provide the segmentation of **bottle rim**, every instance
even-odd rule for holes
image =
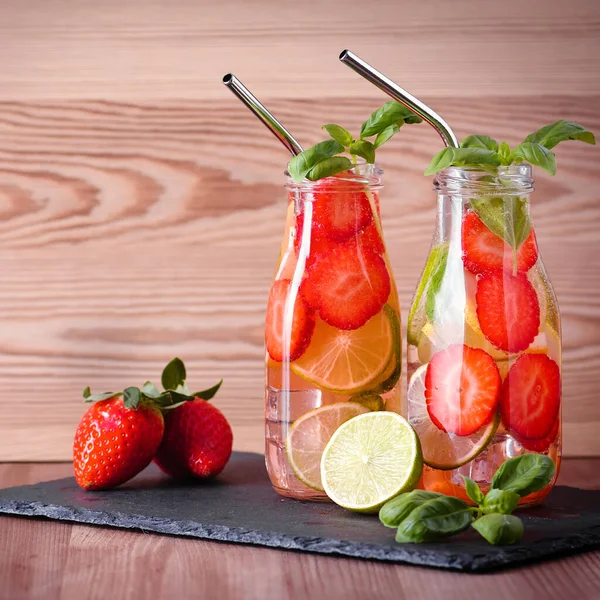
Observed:
[[[351,169],[327,178],[328,180],[337,179],[340,181],[352,181],[364,185],[370,190],[377,190],[383,187],[382,179],[384,171],[377,163],[368,163],[363,159],[359,159],[357,163]],[[284,174],[286,181],[285,186],[289,191],[312,192],[315,188],[323,180],[312,181],[305,178],[302,182],[297,182],[290,177],[289,173],[286,168]]]
[[[478,195],[499,195],[506,196],[527,195],[534,191],[531,165],[524,163],[519,165],[501,166],[478,166],[450,167],[437,173],[434,182],[434,188],[439,194]]]

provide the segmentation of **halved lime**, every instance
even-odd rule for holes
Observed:
[[[363,326],[355,330],[338,330],[318,318],[309,347],[303,355],[291,364],[291,368],[294,373],[325,390],[340,394],[351,395],[370,390],[385,372],[394,355],[395,334],[386,306]]]
[[[291,427],[286,442],[286,451],[288,460],[296,476],[306,485],[316,490],[324,491],[321,480],[320,464],[323,450],[333,434],[342,424],[356,416],[369,412],[368,408],[359,403],[351,402],[341,402],[317,408],[307,412],[295,421]]]
[[[436,469],[449,470],[457,468],[471,461],[482,452],[494,437],[500,420],[498,413],[491,422],[485,425],[473,434],[469,436],[460,436],[442,431],[431,421],[427,409],[425,395],[425,380],[427,365],[423,365],[418,368],[410,379],[407,396],[408,400],[408,413],[409,421],[416,431],[420,439],[423,452],[423,460],[429,466]]]
[[[423,464],[420,443],[415,431],[404,418],[393,412],[383,411],[364,414],[345,422],[333,435],[323,452],[321,463],[321,476],[323,487],[329,498],[339,505],[349,510],[368,513],[377,512],[383,504],[398,494],[412,490],[420,478]]]

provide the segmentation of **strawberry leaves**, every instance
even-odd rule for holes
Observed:
[[[541,167],[553,176],[556,172],[556,157],[552,150],[560,141],[575,140],[594,145],[596,143],[594,134],[581,125],[570,121],[560,120],[555,123],[546,126],[527,136],[524,141],[512,150],[506,142],[499,143],[488,136],[480,135],[470,135],[462,141],[459,148],[446,148],[437,153],[425,171],[425,175],[431,175],[451,166],[477,166],[493,168],[526,162],[532,165]]]
[[[176,408],[185,402],[197,399],[210,400],[215,396],[223,383],[222,379],[216,384],[209,388],[191,394],[186,381],[187,372],[183,361],[176,357],[166,365],[162,373],[161,380],[164,390],[160,391],[152,382],[148,381],[140,388],[133,386],[128,387],[122,392],[108,392],[92,394],[89,386],[84,389],[83,394],[85,402],[96,402],[114,398],[123,397],[123,401],[126,408],[137,409],[140,404],[145,401],[156,405],[163,410]]]
[[[315,181],[350,169],[358,163],[356,157],[361,157],[369,164],[374,164],[376,156],[376,150],[397,133],[404,124],[420,123],[422,119],[414,114],[401,104],[395,101],[389,101],[371,115],[362,125],[358,139],[354,138],[350,131],[337,124],[327,124],[322,127],[332,139],[320,142],[296,156],[289,163],[288,170],[291,178],[299,184],[305,179]],[[374,142],[366,139],[376,136]],[[343,155],[348,154],[350,158]]]

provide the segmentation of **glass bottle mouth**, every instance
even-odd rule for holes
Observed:
[[[450,167],[438,173],[434,180],[434,188],[439,194],[450,195],[456,194],[469,196],[470,195],[500,195],[505,196],[530,194],[534,190],[531,165],[527,164],[495,167],[494,166],[484,167],[469,166],[463,167]]]
[[[368,187],[370,191],[377,190],[382,188],[383,171],[377,163],[371,164],[359,158],[356,164],[350,169],[327,178],[329,180],[333,180],[337,179],[341,182],[346,182],[351,181]],[[310,192],[323,180],[312,181],[305,179],[299,183],[291,178],[287,169],[284,173],[286,180],[285,186],[289,191]]]

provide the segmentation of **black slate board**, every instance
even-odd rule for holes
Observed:
[[[155,467],[151,467],[124,486],[108,492],[86,492],[80,489],[72,478],[0,490],[0,513],[38,517],[169,534],[350,557],[440,567],[472,572],[493,570],[600,547],[600,492],[557,486],[542,507],[523,512],[525,535],[519,545],[505,547],[490,546],[471,530],[445,542],[422,544],[396,544],[393,530],[382,527],[376,516],[352,514],[332,504],[302,502],[281,498],[272,490],[266,473],[263,455],[235,452],[231,461],[219,480],[208,484],[175,484]]]

